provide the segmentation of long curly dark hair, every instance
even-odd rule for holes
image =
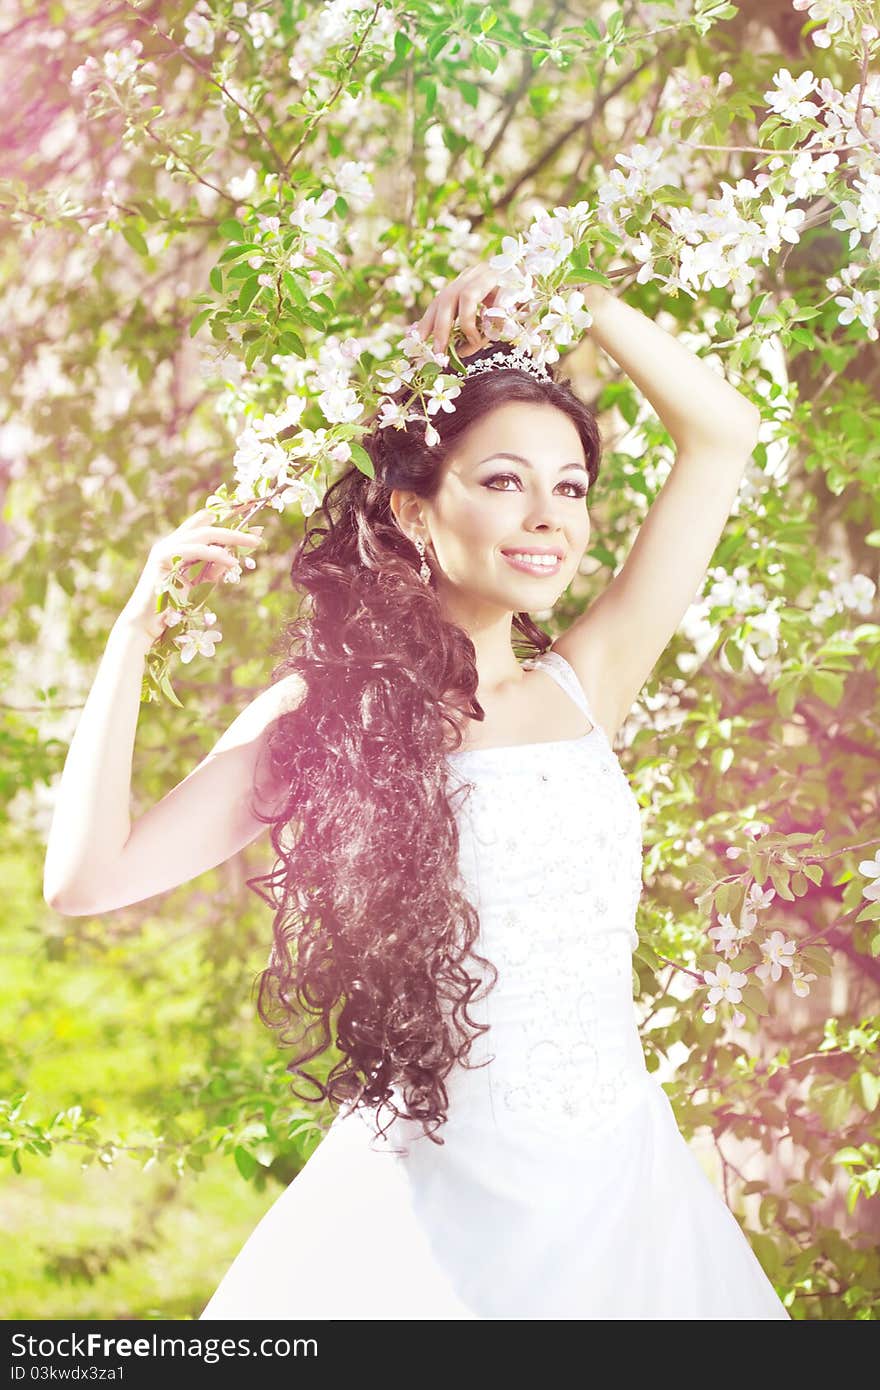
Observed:
[[[435,587],[419,578],[420,553],[399,527],[388,501],[394,488],[431,500],[440,486],[444,461],[463,433],[486,413],[511,401],[553,405],[571,418],[580,434],[591,487],[599,470],[601,439],[595,416],[565,381],[545,381],[513,367],[465,377],[453,411],[433,417],[441,443],[426,445],[424,420],[381,428],[375,420],[362,442],[373,462],[374,479],[353,465],[328,489],[316,519],[296,549],[290,571],[292,584],[308,596],[302,614],[288,624],[278,642],[288,648],[272,679],[296,671],[302,698],[272,723],[265,738],[272,785],[283,789],[283,801],[253,813],[269,825],[277,865],[247,884],[276,909],[269,967],[259,975],[258,1014],[285,1044],[301,1049],[286,1068],[316,1088],[315,1096],[292,1091],[301,1100],[391,1111],[391,1117],[421,1121],[430,1139],[448,1118],[449,1097],[444,1081],[457,1063],[465,1067],[472,1042],[489,1027],[470,1018],[469,1003],[484,998],[498,977],[494,965],[476,953],[480,920],[459,879],[455,797],[469,788],[447,789],[445,756],[462,745],[465,720],[486,718],[475,694],[478,683],[474,644],[462,628],[444,617]],[[523,657],[543,652],[552,640],[520,611],[512,619]],[[323,1083],[304,1067],[333,1043],[341,1055]],[[467,957],[492,972],[488,982],[467,974]],[[497,341],[466,359],[473,363],[508,346]]]

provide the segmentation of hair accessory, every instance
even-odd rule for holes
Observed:
[[[431,571],[425,559],[425,540],[418,536],[415,540],[415,544],[420,556],[421,561],[420,570],[420,578],[425,584],[429,583],[431,576]]]
[[[468,365],[464,373],[465,377],[473,376],[483,372],[501,369],[515,369],[525,371],[543,380],[552,381],[553,379],[545,366],[537,361],[521,348],[515,348],[509,353],[497,352],[488,357]]]

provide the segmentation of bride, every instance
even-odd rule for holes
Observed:
[[[51,906],[70,915],[111,912],[199,876],[269,830],[277,867],[259,879],[274,910],[272,956],[260,979],[258,1013],[292,1055],[288,1067],[300,1103],[330,1102],[336,1116],[315,1153],[258,1224],[206,1307],[201,1318],[788,1318],[735,1219],[683,1140],[667,1097],[645,1066],[630,987],[642,869],[640,809],[612,747],[620,726],[701,585],[757,437],[757,408],[654,323],[605,288],[586,287],[593,335],[649,399],[677,446],[675,463],[624,564],[600,596],[552,642],[528,614],[552,609],[573,579],[590,544],[590,496],[600,468],[601,440],[595,414],[543,365],[479,336],[475,314],[495,291],[494,271],[479,264],[443,288],[418,327],[443,355],[456,322],[469,350],[459,395],[434,417],[439,443],[427,441],[424,422],[374,430],[364,441],[376,476],[350,467],[331,488],[292,560],[291,581],[309,600],[287,631],[288,657],[191,774],[133,825],[128,818],[131,764],[145,654],[160,632],[154,592],[176,556],[218,574],[253,537],[214,525],[203,511],[154,546],[138,586],[115,624],[67,757],[47,849],[44,891]],[[339,1059],[326,1074],[311,1066],[333,1047]]]

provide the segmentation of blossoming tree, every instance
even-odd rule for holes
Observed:
[[[267,524],[267,557],[191,591],[174,571],[156,598],[165,630],[149,655],[135,796],[151,802],[192,763],[196,743],[264,682],[271,643],[287,606],[284,554],[342,466],[371,467],[359,440],[374,417],[392,431],[412,414],[427,422],[454,405],[461,363],[455,339],[443,355],[410,328],[438,287],[479,258],[489,258],[501,281],[481,329],[564,367],[599,412],[607,445],[593,505],[594,537],[577,583],[541,622],[566,625],[614,574],[672,464],[671,439],[636,388],[591,342],[584,286],[601,282],[676,332],[762,409],[761,436],[706,582],[625,725],[622,756],[644,811],[646,854],[635,979],[649,1066],[662,1070],[684,1133],[709,1136],[725,1192],[795,1317],[875,1317],[879,1186],[880,854],[876,785],[876,555],[880,539],[878,337],[880,290],[880,35],[868,0],[781,0],[768,6],[694,0],[564,5],[555,0],[329,0],[73,3],[58,12],[12,0],[4,24],[7,127],[0,207],[4,222],[1,465],[6,496],[4,561],[6,817],[9,841],[39,878],[40,834],[76,706],[149,537],[204,502],[223,525]],[[107,1124],[87,1099],[40,1114],[39,1080],[21,1055],[8,1065],[2,1150],[14,1164],[68,1141],[109,1167],[123,1151],[183,1173],[230,1152],[246,1179],[290,1178],[316,1137],[307,1116],[291,1111],[281,1064],[238,1006],[244,954],[265,949],[265,920],[229,867],[180,892],[179,915],[198,915],[203,930],[183,935],[198,972],[183,987],[161,951],[148,987],[180,989],[193,1063],[177,1084],[158,1079],[138,1141]],[[131,967],[158,914],[148,904],[112,921],[40,926],[43,959],[98,971],[120,949]],[[404,383],[414,392],[406,410],[390,398]],[[200,723],[181,725],[181,695]]]

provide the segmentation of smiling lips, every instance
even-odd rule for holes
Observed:
[[[552,549],[535,549],[533,550],[522,550],[502,551],[503,555],[513,567],[521,571],[535,575],[551,575],[557,573],[562,564],[562,558],[558,550]]]

